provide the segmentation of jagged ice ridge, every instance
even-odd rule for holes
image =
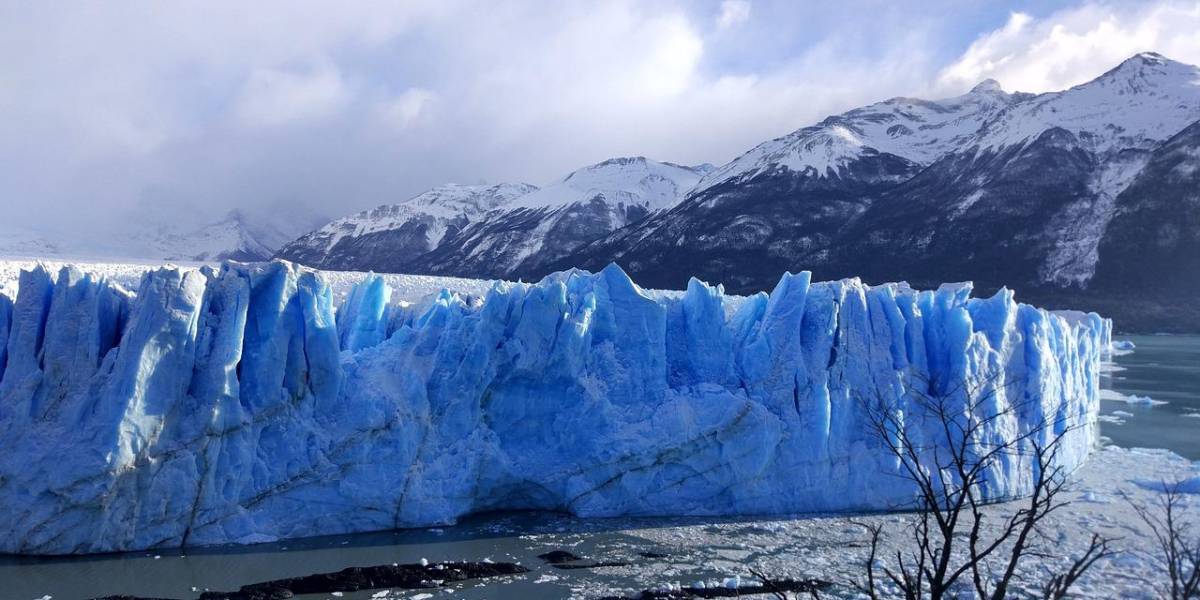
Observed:
[[[942,394],[974,384],[992,387],[994,408],[1016,407],[986,433],[1007,440],[1054,421],[1028,441],[1043,441],[1069,423],[1058,459],[1069,468],[1083,463],[1095,437],[1101,353],[1110,345],[1111,323],[1093,314],[1056,315],[1015,301],[1006,289],[987,299],[971,298],[969,284],[917,292],[900,283],[869,287],[856,279],[812,284],[808,273],[785,274],[771,294],[751,295],[731,310],[723,290],[693,280],[681,296],[649,296],[614,265],[599,273],[561,272],[535,284],[498,282],[481,298],[444,291],[430,303],[394,303],[386,280],[368,275],[335,310],[331,290],[318,273],[279,261],[186,271],[164,268],[145,274],[135,295],[104,279],[65,266],[55,278],[42,267],[22,273],[17,300],[0,300],[0,551],[35,554],[84,553],[275,539],[450,523],[472,512],[506,509],[558,509],[582,516],[754,514],[893,508],[914,498],[867,422],[867,399],[883,399],[919,440],[934,428],[910,393]],[[1031,458],[1007,455],[987,476],[986,497],[999,498],[1027,491],[1032,477]]]

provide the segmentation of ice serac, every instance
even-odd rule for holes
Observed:
[[[12,301],[6,296],[0,293],[0,381],[3,381],[3,376],[7,362],[7,344],[12,315]]]
[[[1017,303],[1006,289],[987,299],[972,298],[969,284],[918,292],[900,284],[866,286],[856,279],[817,283],[806,273],[784,275],[772,293],[737,299],[694,279],[681,296],[645,294],[619,268],[558,274],[536,284],[498,282],[482,299],[444,291],[415,312],[390,303],[388,285],[369,275],[335,312],[330,289],[314,272],[276,262],[182,272],[166,268],[146,275],[135,297],[75,271],[26,273],[8,325],[0,298],[0,336],[7,335],[7,365],[0,391],[0,551],[38,554],[79,553],[263,540],[450,523],[472,512],[507,509],[555,509],[585,516],[755,514],[890,508],[913,498],[869,423],[869,409],[883,401],[915,439],[934,439],[935,427],[914,397],[939,394],[966,407],[963,389],[987,388],[987,407],[1007,414],[984,433],[992,439],[1066,435],[1059,459],[1070,468],[1085,460],[1096,432],[1100,360],[1111,326],[1097,315],[1058,315]],[[1012,455],[988,473],[986,494],[995,498],[1028,491],[1033,471],[1029,459]]]
[[[387,337],[389,324],[391,289],[381,276],[369,274],[365,280],[353,288],[350,295],[339,308],[337,315],[337,328],[341,348],[354,352],[380,343]]]

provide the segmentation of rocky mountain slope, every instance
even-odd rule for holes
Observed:
[[[445,185],[394,205],[387,205],[333,222],[283,247],[277,256],[319,268],[481,276],[543,274],[545,264],[562,257],[579,246],[676,204],[712,167],[688,167],[633,157],[612,159],[577,170],[561,180],[540,189],[527,184],[503,184],[492,186]]]
[[[283,246],[277,253],[280,257],[312,266],[341,270],[368,270],[398,272],[408,269],[415,258],[436,248],[443,240],[454,236],[470,224],[478,221],[491,211],[537,190],[535,186],[524,184],[503,184],[488,186],[451,184],[432,189],[398,204],[385,205],[334,221]]]

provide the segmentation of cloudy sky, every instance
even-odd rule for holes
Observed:
[[[543,185],[578,167],[618,155],[641,155],[680,163],[725,162],[757,143],[855,106],[896,95],[936,97],[958,94],[986,77],[996,78],[1007,90],[1048,91],[1086,81],[1138,51],[1154,50],[1184,62],[1200,63],[1200,1],[1112,2],[941,0],[914,2],[777,0],[498,2],[494,1],[312,2],[305,0],[76,2],[0,0],[0,226],[33,228],[48,235],[176,215],[210,220],[233,208],[294,218],[315,213],[336,216],[412,195],[438,183],[522,181]]]

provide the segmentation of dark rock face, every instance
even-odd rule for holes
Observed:
[[[722,183],[693,195],[676,208],[653,216],[583,248],[578,252],[547,266],[547,272],[575,266],[598,271],[610,262],[621,264],[644,287],[683,288],[691,276],[725,284],[730,292],[758,291],[774,284],[785,270],[796,270],[797,264],[804,264],[820,278],[820,268],[812,262],[839,239],[840,231],[869,209],[874,200],[894,185],[894,179],[913,176],[920,167],[891,155],[873,155],[849,164],[847,176],[838,178],[819,177],[810,171],[797,173],[782,169],[750,178]]]
[[[346,237],[323,255],[309,251],[297,250],[289,259],[306,264],[318,262],[329,269],[362,271],[409,272],[417,259],[427,252],[430,224],[420,220],[405,222],[400,228]],[[456,232],[467,224],[466,219],[460,219],[450,225],[447,231]]]
[[[1110,310],[1122,311],[1118,304],[1143,313],[1147,331],[1194,332],[1200,330],[1200,304],[1194,300],[1200,295],[1200,121],[1178,134],[1153,153],[1144,169],[1116,201],[1113,217],[1099,246],[1099,259],[1095,275],[1088,288],[1111,305]]]
[[[844,230],[825,264],[834,277],[857,272],[868,281],[904,279],[925,288],[946,281],[973,280],[984,288],[1032,283],[1059,233],[1046,227],[1060,212],[1090,196],[1086,185],[1097,164],[1093,156],[1081,149],[1069,132],[1054,128],[1042,134],[1030,146],[993,152],[970,151],[945,157],[909,181],[885,193],[865,214]]]

